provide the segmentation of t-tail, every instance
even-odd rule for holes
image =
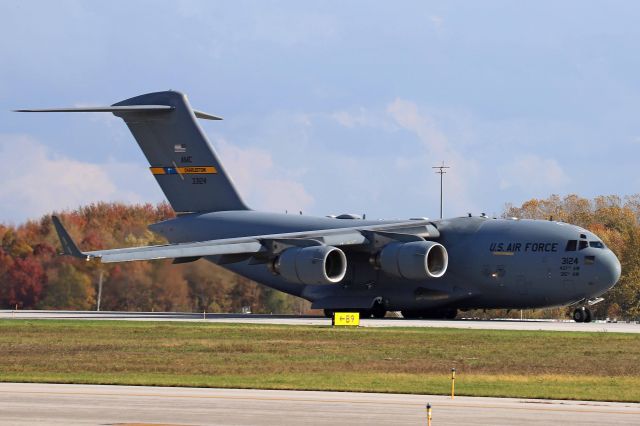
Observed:
[[[175,212],[179,214],[195,212],[210,212],[248,209],[195,118],[217,120],[221,118],[192,109],[185,94],[173,91],[164,91],[137,96],[117,103],[109,107],[90,107],[17,110],[21,112],[111,112],[124,120],[150,164],[150,169]]]

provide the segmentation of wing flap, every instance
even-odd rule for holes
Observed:
[[[177,244],[162,246],[154,246],[134,248],[124,251],[111,252],[110,250],[87,252],[87,255],[94,258],[100,258],[102,263],[126,262],[129,261],[187,258],[220,255],[251,253],[257,253],[262,249],[262,245],[256,241],[250,242],[231,244],[222,244],[193,246],[192,244]]]

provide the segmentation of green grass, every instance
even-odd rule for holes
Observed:
[[[450,391],[450,368],[457,368],[456,394],[461,395],[628,401],[640,402],[640,336],[633,334],[508,331],[420,328],[387,328],[333,329],[329,327],[188,323],[103,321],[53,321],[1,320],[0,325],[0,381],[222,387],[281,389],[300,389],[445,394]]]

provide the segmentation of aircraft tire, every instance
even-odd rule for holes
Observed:
[[[332,318],[333,316],[334,311],[329,309],[324,309],[323,313],[326,318]]]
[[[576,323],[580,323],[585,322],[585,321],[587,317],[586,313],[586,309],[583,307],[579,308],[576,308],[573,312],[573,313],[572,317]]]
[[[585,308],[585,318],[584,322],[587,323],[591,322],[592,320],[592,314],[590,310],[591,309]]]
[[[381,319],[385,317],[387,312],[387,311],[382,304],[375,304],[371,311],[374,318]]]
[[[376,301],[370,310],[371,314],[374,318],[380,319],[385,317],[387,312],[385,305],[385,304],[379,301]]]

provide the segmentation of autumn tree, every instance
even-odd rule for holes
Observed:
[[[48,309],[72,309],[89,310],[95,306],[95,290],[88,275],[78,271],[71,263],[63,263],[59,269],[53,270],[43,293],[44,297],[38,305],[39,308]]]
[[[46,276],[40,263],[32,256],[18,257],[13,258],[10,266],[6,272],[0,279],[0,304],[11,307],[16,306],[25,309],[34,308],[40,299],[43,288],[46,281]]]
[[[218,266],[203,260],[198,261],[179,266],[182,270],[188,285],[190,295],[193,305],[193,309],[199,312],[205,311],[212,312],[227,312],[231,310],[230,294],[230,290],[234,285],[235,279],[232,273]]]

